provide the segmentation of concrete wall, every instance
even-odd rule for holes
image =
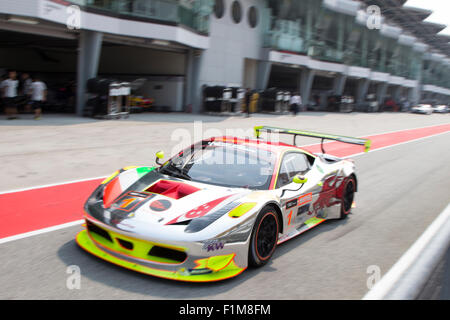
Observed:
[[[265,10],[264,2],[256,0],[239,0],[242,8],[242,19],[237,25],[233,20],[231,10],[233,0],[225,0],[225,15],[219,20],[213,12],[211,16],[210,39],[210,47],[203,54],[199,77],[201,85],[227,85],[231,84],[240,86],[243,85],[245,68],[245,58],[256,59],[260,59],[261,51],[263,44],[263,29],[264,31],[263,17]],[[251,28],[248,22],[248,11],[251,6],[255,6],[258,11],[258,24],[256,28]]]
[[[5,13],[11,14],[15,14],[19,13],[20,15],[29,16],[33,17],[37,15],[41,2],[40,0],[0,0],[0,12]]]
[[[155,99],[154,106],[159,107],[170,109],[172,111],[176,111],[178,112],[183,111],[183,101],[184,79],[183,77],[151,77],[144,85],[139,91],[144,95],[142,96],[150,97]]]

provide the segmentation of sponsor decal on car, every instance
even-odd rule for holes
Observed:
[[[223,197],[209,202],[199,206],[180,216],[167,223],[167,225],[173,224],[184,221],[202,217],[209,213],[210,211],[216,207],[225,200],[230,197],[232,195],[228,195]]]
[[[213,240],[205,242],[202,249],[208,252],[222,250],[224,247],[224,242],[216,240]]]
[[[141,192],[130,192],[129,195],[135,197],[145,198],[145,199],[150,197],[151,195],[152,197],[152,194]]]
[[[151,203],[150,205],[150,209],[154,210],[152,211],[160,212],[168,210],[171,206],[172,205],[170,201],[166,200],[162,199],[164,200],[157,200]]]
[[[144,200],[150,199],[155,196],[151,194],[145,194],[145,196],[142,194],[134,192],[128,192],[122,196],[117,199],[111,206],[111,211],[117,211],[117,210],[126,212],[128,213],[135,209],[140,205],[143,204]]]
[[[312,201],[312,193],[308,193],[308,194],[303,195],[298,198],[298,205],[301,206],[306,204]]]
[[[288,201],[286,204],[286,209],[289,209],[294,207],[297,206],[298,202],[298,200],[296,199],[295,199]]]

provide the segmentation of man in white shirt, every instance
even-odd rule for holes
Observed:
[[[291,112],[292,110],[294,117],[298,113],[299,109],[302,104],[302,100],[300,95],[298,94],[300,93],[295,92],[292,96],[290,100]]]
[[[37,120],[41,119],[42,111],[42,103],[46,101],[47,97],[47,87],[45,83],[41,81],[38,77],[34,77],[33,84],[32,82],[31,89],[31,99],[32,107],[35,113],[35,119]]]
[[[10,71],[8,79],[4,80],[0,85],[2,97],[4,98],[5,107],[5,111],[8,120],[17,119],[17,109],[16,105],[17,91],[19,83],[17,79],[17,75],[16,71]]]

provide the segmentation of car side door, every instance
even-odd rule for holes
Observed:
[[[293,182],[293,178],[297,175],[303,175],[307,176],[311,168],[310,162],[304,153],[295,151],[291,152],[288,152],[283,155],[277,177],[276,189],[280,189],[282,195],[280,200],[283,212],[284,220],[284,230],[287,230],[300,224],[307,220],[309,208],[312,198],[312,193],[308,192],[310,183],[307,182],[305,185],[300,185]]]

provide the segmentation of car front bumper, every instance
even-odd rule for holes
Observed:
[[[81,248],[97,257],[122,267],[145,274],[167,279],[190,282],[211,282],[223,280],[236,276],[243,272],[247,266],[243,267],[239,266],[239,260],[236,254],[242,251],[241,244],[234,253],[231,247],[221,251],[205,253],[205,257],[189,256],[189,248],[185,248],[186,253],[186,258],[176,262],[159,258],[159,261],[143,259],[147,253],[147,248],[142,251],[142,245],[147,243],[136,239],[131,239],[115,233],[108,231],[112,239],[111,243],[107,242],[96,234],[86,229],[77,234],[76,241]],[[132,241],[136,245],[132,250],[122,248],[117,240],[117,234],[123,240]],[[199,244],[190,244],[194,246]],[[141,254],[137,253],[141,250]]]

